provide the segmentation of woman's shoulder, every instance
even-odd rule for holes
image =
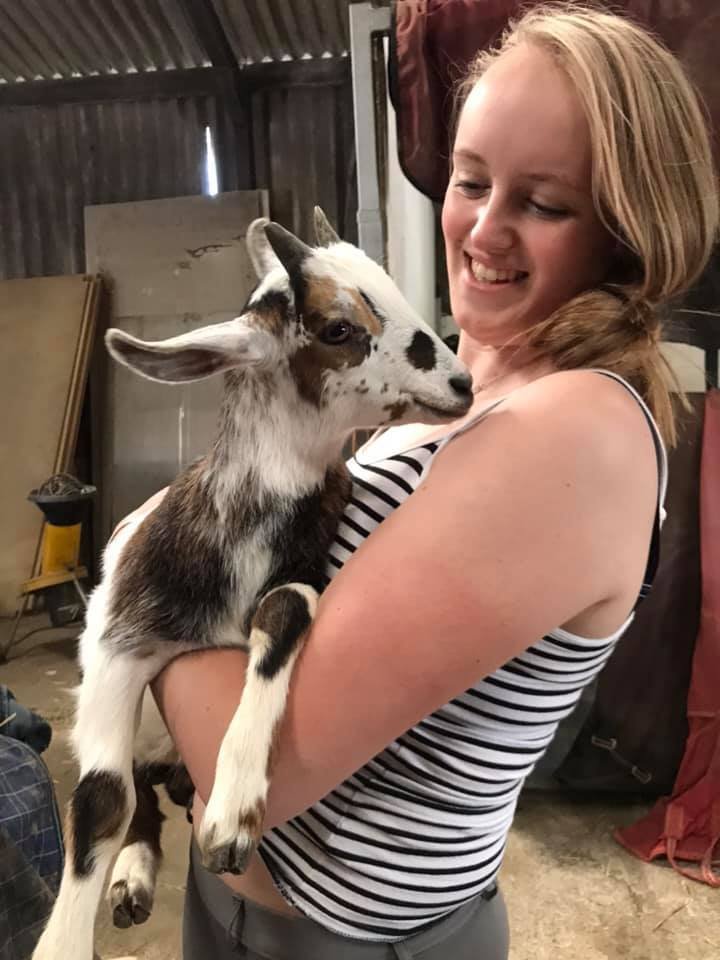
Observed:
[[[625,380],[610,371],[592,368],[554,371],[536,379],[513,391],[503,399],[503,404],[518,409],[535,409],[544,414],[555,413],[566,407],[569,413],[581,404],[581,412],[590,414],[594,411],[599,417],[608,416],[614,417],[626,411],[632,419],[636,413],[644,413],[643,404],[634,388]]]
[[[467,444],[488,447],[492,433],[499,443],[507,429],[516,438],[520,433],[532,448],[537,445],[573,456],[587,455],[591,459],[609,460],[619,466],[628,458],[634,458],[643,447],[648,451],[650,465],[656,464],[654,440],[659,442],[659,433],[648,408],[633,388],[625,381],[608,371],[589,369],[575,369],[548,374],[514,390],[480,417],[461,427],[451,439],[468,433]],[[486,425],[482,431],[472,429],[479,421]]]
[[[473,523],[473,503],[481,502],[491,488],[495,508],[506,499],[513,500],[513,511],[537,514],[537,533],[565,519],[592,538],[605,529],[619,539],[629,524],[642,534],[657,508],[659,485],[662,492],[664,452],[650,413],[628,383],[594,370],[569,370],[549,374],[515,390],[478,422],[463,427],[438,453],[427,481],[439,495],[450,485],[464,484],[469,528]],[[476,513],[486,524],[485,508]],[[506,529],[515,527],[510,517]]]
[[[576,369],[546,374],[506,394],[485,397],[467,417],[443,428],[413,424],[377,431],[356,454],[359,463],[372,463],[415,450],[430,443],[439,454],[462,438],[462,448],[477,447],[479,455],[485,458],[497,443],[501,448],[521,433],[527,432],[528,454],[536,443],[545,448],[580,456],[585,452],[589,457],[616,454],[621,464],[623,458],[633,454],[636,442],[642,445],[654,436],[660,457],[664,457],[659,431],[642,399],[627,382],[606,370]],[[505,434],[512,422],[512,437]]]

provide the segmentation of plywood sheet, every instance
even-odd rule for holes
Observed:
[[[677,377],[684,390],[688,392],[704,392],[707,388],[704,367],[704,355],[702,350],[689,344],[664,342],[661,346],[662,351]]]
[[[247,227],[254,218],[267,214],[267,193],[259,190],[223,193],[215,197],[195,196],[86,207],[85,215],[87,269],[102,274],[110,290],[110,324],[145,339],[163,339],[210,323],[224,321],[238,315],[257,281],[244,245]],[[98,354],[93,364],[93,375],[102,410],[93,445],[99,460],[94,471],[98,481],[98,548],[102,547],[116,522],[158,489],[171,481],[183,467],[205,452],[214,437],[222,389],[222,377],[175,387],[144,381]]]
[[[69,468],[75,444],[81,403],[87,374],[87,361],[94,329],[99,285],[98,279],[81,275],[0,282],[0,410],[0,464],[0,613],[7,616],[16,610],[20,583],[34,574],[43,516],[27,499],[27,494],[54,473]]]

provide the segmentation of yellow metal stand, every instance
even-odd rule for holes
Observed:
[[[46,521],[44,525],[41,553],[41,566],[39,575],[25,581],[21,587],[21,594],[27,594],[66,582],[88,577],[86,568],[78,566],[82,523],[66,526],[56,526]]]
[[[87,598],[81,582],[88,579],[88,568],[79,565],[83,512],[86,505],[95,495],[96,487],[81,482],[69,474],[56,473],[38,488],[31,491],[27,498],[43,512],[45,520],[43,527],[41,546],[31,572],[35,575],[20,585],[21,603],[16,613],[10,639],[0,646],[0,663],[6,662],[10,649],[16,644],[19,625],[32,598],[37,594],[44,593],[45,608],[54,627],[66,626],[78,619],[79,607],[67,599],[76,593],[83,605],[87,609]],[[74,586],[74,593],[64,586],[70,583]]]

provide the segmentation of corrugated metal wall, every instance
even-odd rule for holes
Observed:
[[[312,241],[312,210],[316,203],[322,207],[343,238],[353,242],[357,241],[357,202],[352,95],[350,78],[344,83],[310,86],[276,86],[255,90],[251,101],[256,177],[255,187],[265,187],[269,190],[271,216],[307,240]]]
[[[147,70],[199,67],[209,65],[205,53],[195,38],[179,4],[174,0],[105,0],[100,4],[82,0],[35,0],[31,3],[14,0],[0,0],[0,16],[4,25],[0,35],[0,79],[11,83],[20,78],[27,81],[94,75],[98,73],[129,73]]]
[[[0,0],[0,82],[30,81],[117,73],[121,74],[209,66],[210,59],[179,0]],[[265,62],[343,56],[349,49],[348,0],[211,0],[240,66]]]
[[[220,190],[269,188],[272,215],[304,237],[309,238],[313,204],[320,203],[348,240],[356,238],[353,115],[349,73],[334,83],[307,86],[285,83],[264,87],[256,83],[242,108],[242,120],[214,97],[2,108],[0,117],[0,279],[74,273],[84,271],[83,209],[86,205],[196,194],[204,192],[205,124],[213,128],[220,170]]]
[[[243,0],[239,3],[234,0],[212,0],[239,64],[243,65],[271,60],[319,58],[341,55],[349,50],[349,21],[347,0]]]
[[[76,273],[84,271],[83,210],[85,205],[203,193],[206,124],[223,129],[227,138],[233,131],[232,121],[225,116],[225,108],[211,97],[193,99],[60,105],[44,107],[7,108],[0,111],[0,240],[0,278]],[[229,166],[223,189],[237,189],[239,166]]]

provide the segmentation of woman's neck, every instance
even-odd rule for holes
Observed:
[[[520,347],[498,347],[480,344],[462,334],[457,354],[470,370],[473,376],[473,390],[481,404],[507,394],[554,370],[548,359],[529,354]],[[473,407],[478,407],[477,400]]]

